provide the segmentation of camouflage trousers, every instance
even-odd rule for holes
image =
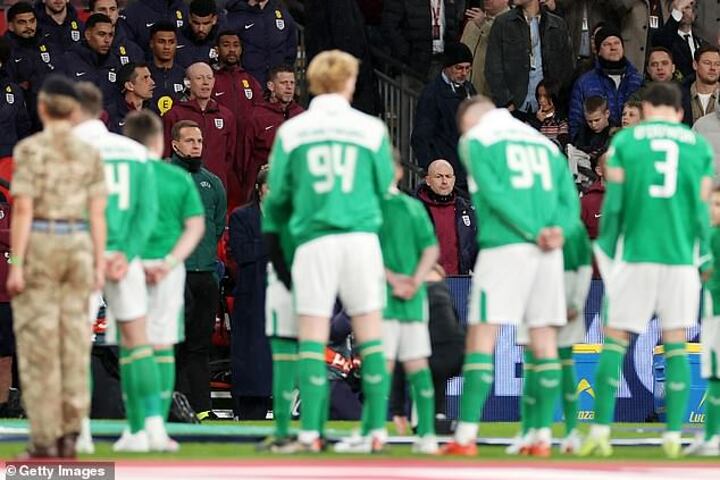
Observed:
[[[88,317],[88,307],[93,278],[93,262],[91,241],[88,233],[83,232],[66,235],[31,232],[24,268],[26,287],[23,293],[12,299],[18,363],[24,402],[30,425],[30,437],[32,444],[38,447],[50,447],[62,435],[80,432],[82,419],[89,414],[90,398],[88,383],[91,332]]]

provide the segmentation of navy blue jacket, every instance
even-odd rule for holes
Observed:
[[[74,81],[88,81],[93,83],[103,92],[103,103],[104,107],[111,105],[120,94],[120,90],[117,84],[117,70],[121,66],[119,58],[111,52],[103,56],[92,50],[86,43],[82,42],[63,55],[57,67],[58,71]]]
[[[614,81],[605,73],[597,61],[594,69],[580,76],[573,87],[569,109],[569,128],[570,138],[574,138],[584,123],[584,103],[587,98],[593,96],[601,96],[607,99],[610,112],[610,124],[620,125],[623,105],[643,85],[643,77],[630,62],[626,62],[626,70],[621,80],[619,88],[616,88]]]
[[[183,67],[187,67],[196,62],[205,62],[213,66],[217,61],[218,56],[215,46],[218,33],[224,29],[219,20],[205,40],[200,41],[195,38],[190,26],[187,26],[179,32],[175,61]]]
[[[24,92],[17,84],[12,82],[4,69],[0,69],[0,88],[2,88],[2,96],[0,96],[0,157],[11,156],[16,143],[26,137],[31,133],[31,125],[30,118],[26,109]]]
[[[68,50],[73,46],[81,42],[83,35],[84,25],[78,18],[76,10],[71,3],[67,3],[67,16],[64,22],[59,25],[46,13],[42,0],[37,0],[34,6],[38,24],[38,29],[41,33],[44,42],[50,44],[51,48],[57,52],[64,52]]]
[[[261,232],[261,215],[258,203],[254,202],[232,211],[229,223],[229,243],[231,255],[237,265],[237,269],[234,306],[231,322],[232,339],[231,348],[232,370],[232,396],[254,396],[267,397],[271,396],[272,376],[272,359],[268,340],[265,333],[265,307],[268,255]]]
[[[226,6],[227,12],[226,28],[236,31],[239,35],[243,46],[242,59],[242,67],[253,75],[261,85],[266,85],[268,69],[283,64],[294,65],[297,54],[297,28],[294,20],[284,5],[278,0],[270,0],[262,10],[257,6],[249,6],[247,0],[229,0]]]
[[[130,62],[141,63],[146,61],[146,52],[138,46],[128,35],[126,28],[123,28],[121,22],[118,21],[110,51],[112,55],[116,56],[120,65],[124,65]]]
[[[121,134],[125,123],[125,117],[130,113],[131,109],[123,95],[118,94],[110,105],[107,105],[105,109],[108,115],[108,119],[107,126],[108,130],[114,133]]]
[[[178,63],[174,63],[173,67],[169,69],[158,68],[154,63],[150,63],[149,68],[153,79],[155,83],[155,88],[153,92],[153,97],[150,102],[149,108],[161,115],[163,115],[172,108],[173,104],[181,99],[185,88],[184,82],[185,74],[185,69],[181,67]]]
[[[466,174],[458,159],[457,148],[459,137],[456,118],[457,109],[464,99],[477,94],[474,86],[468,81],[458,87],[453,87],[445,81],[442,74],[438,74],[433,81],[424,88],[418,101],[415,117],[414,128],[411,135],[411,143],[419,165],[426,169],[432,161],[440,158],[445,159],[451,163],[455,171],[458,187],[466,190]]]
[[[150,36],[150,27],[159,21],[166,21],[175,22],[177,28],[181,29],[188,23],[188,5],[182,0],[142,0],[130,4],[124,11],[122,17],[125,26],[132,40],[146,52],[146,58],[150,58],[149,46]]]

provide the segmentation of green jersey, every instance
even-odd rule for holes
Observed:
[[[356,111],[339,95],[322,95],[314,98],[308,111],[284,123],[277,133],[270,157],[269,192],[264,202],[263,232],[278,233],[282,224],[287,224],[296,246],[325,235],[355,232],[377,233],[382,221],[381,202],[389,194],[394,176],[390,144],[385,126],[380,120]]]
[[[437,245],[437,241],[432,223],[424,206],[421,202],[405,194],[400,194],[394,196],[383,204],[383,216],[385,220],[379,234],[385,267],[390,271],[410,277],[414,274],[421,257],[426,248]],[[387,286],[387,299],[384,318],[394,320],[423,322],[427,321],[427,296],[426,287],[424,283],[418,288],[416,295],[411,300],[403,300],[392,296],[392,287]]]
[[[149,153],[145,147],[128,138],[109,132],[100,120],[91,120],[74,127],[74,133],[82,139],[97,148],[103,158],[108,196],[106,211],[107,233],[107,252],[122,252],[129,261],[138,257],[144,249],[155,224],[158,210],[157,196],[155,190],[154,173],[148,157]]]
[[[713,272],[711,277],[706,284],[706,287],[710,294],[712,299],[713,308],[713,312],[706,312],[715,315],[720,315],[720,227],[717,226],[712,228],[710,236],[710,247],[713,259]]]
[[[583,267],[592,266],[592,252],[590,240],[586,229],[582,222],[578,221],[575,227],[565,233],[565,242],[563,248],[564,271],[576,271]]]
[[[480,248],[489,248],[518,243],[535,243],[541,228],[557,226],[566,231],[573,226],[579,215],[579,199],[567,165],[567,160],[553,143],[537,131],[514,118],[506,110],[496,110],[487,113],[479,124],[466,133],[460,140],[459,153],[468,173],[468,184],[476,209],[476,215],[481,226],[478,230],[477,237]]]
[[[143,259],[161,259],[170,253],[183,233],[186,219],[193,217],[204,217],[204,208],[197,189],[189,173],[181,168],[158,159],[149,162],[153,169],[156,183],[155,188],[158,204],[163,206],[158,213],[157,220],[149,239],[141,255]]]
[[[710,146],[703,138],[682,124],[662,121],[648,121],[621,131],[612,140],[608,155],[607,167],[609,171],[598,240],[598,246],[609,256],[630,263],[652,263],[670,265],[694,265],[698,260],[698,250],[708,252],[709,216],[707,206],[701,197],[701,185],[704,178],[713,177],[713,154]]]

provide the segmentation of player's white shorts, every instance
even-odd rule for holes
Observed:
[[[277,277],[272,266],[268,263],[268,284],[266,290],[266,300],[265,304],[266,322],[266,333],[267,337],[297,338],[298,334],[298,327],[297,318],[294,311],[292,294]]]
[[[701,373],[703,378],[720,379],[720,315],[713,316],[712,301],[711,294],[705,290],[704,294],[705,300],[705,312],[707,312],[703,319],[701,326],[701,344],[702,348],[701,359]]]
[[[139,259],[134,259],[128,265],[128,271],[124,278],[118,282],[106,281],[104,291],[104,297],[107,304],[107,318],[119,321],[130,321],[146,315],[147,313],[148,305],[146,281],[143,267]]]
[[[382,338],[385,355],[387,360],[397,360],[402,362],[424,358],[429,358],[431,354],[431,345],[427,322],[403,322],[396,320],[388,319],[383,321],[382,326]]]
[[[297,314],[324,317],[330,317],[337,297],[339,297],[346,312],[351,316],[359,315],[381,310],[385,302],[385,278],[381,251],[377,235],[370,233],[348,233],[344,234],[327,235],[303,244],[296,250],[292,269],[293,287]]]
[[[701,284],[697,267],[682,265],[678,266],[647,263],[630,263],[615,261],[605,279],[607,301],[606,326],[639,334],[645,331],[652,316],[657,314],[662,330],[686,328],[696,325],[698,316]]]
[[[184,341],[184,296],[186,273],[184,264],[179,263],[157,284],[147,286],[149,303],[146,323],[149,342],[154,345],[173,345]],[[164,260],[145,260],[142,265],[149,267],[162,263]]]
[[[481,249],[476,262],[472,281],[468,323],[473,324],[481,323],[518,325],[522,323],[530,327],[561,326],[566,324],[566,312],[564,288],[563,258],[561,249],[543,253],[536,245],[524,243],[492,248]]]

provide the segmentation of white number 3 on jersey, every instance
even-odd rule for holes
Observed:
[[[662,185],[651,185],[649,188],[649,196],[656,198],[667,198],[671,197],[676,193],[677,185],[677,172],[679,160],[679,147],[674,141],[667,139],[655,139],[650,142],[650,149],[654,152],[664,153],[665,157],[663,161],[654,162],[655,169],[664,176]]]

